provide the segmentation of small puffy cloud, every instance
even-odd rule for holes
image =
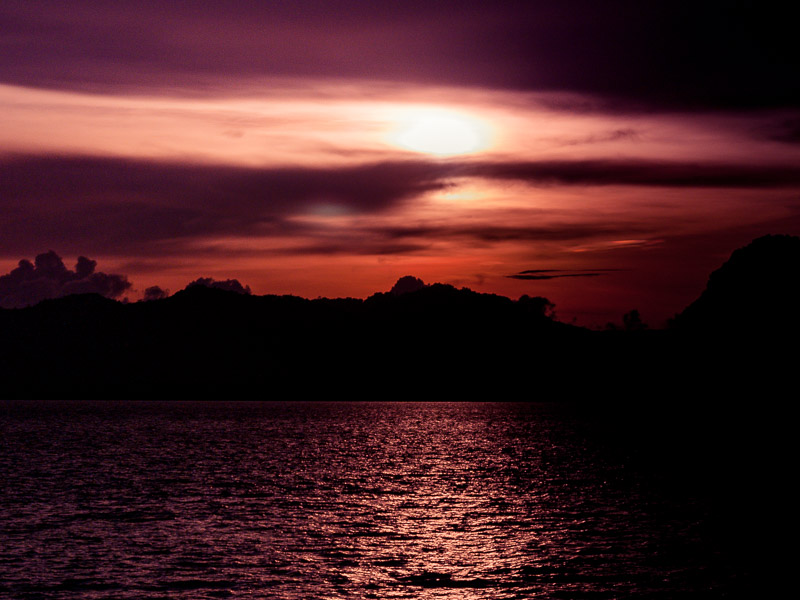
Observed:
[[[158,286],[150,286],[144,290],[143,301],[149,301],[163,299],[169,296],[169,290],[165,290]]]
[[[237,279],[215,280],[212,278],[205,278],[201,277],[193,281],[187,285],[187,289],[192,287],[201,286],[235,292],[236,293],[249,295],[252,293],[249,286],[243,286]]]
[[[26,259],[20,260],[18,266],[7,274],[0,276],[0,308],[17,308],[34,305],[45,299],[63,297],[71,294],[96,293],[112,299],[119,298],[132,286],[125,275],[118,275],[95,272],[96,261],[80,256],[74,270],[70,270],[66,267],[58,254],[51,250],[45,253],[37,255],[33,263]]]

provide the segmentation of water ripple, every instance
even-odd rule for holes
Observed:
[[[0,505],[0,594],[13,598],[247,598],[578,598],[671,597],[697,593],[728,598],[736,588],[736,573],[722,543],[708,533],[710,502],[688,490],[666,494],[656,478],[584,432],[574,414],[548,405],[505,404],[323,403],[93,403],[83,404],[32,403],[7,407],[0,421],[3,444],[0,465],[4,489]]]

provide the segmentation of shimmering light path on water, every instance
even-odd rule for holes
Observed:
[[[0,596],[15,598],[463,598],[562,598],[673,597],[686,594],[727,597],[742,576],[719,535],[709,529],[711,502],[688,481],[675,486],[667,467],[641,463],[629,449],[592,434],[591,421],[571,407],[501,403],[136,403],[4,403],[0,412],[2,495],[0,499]]]

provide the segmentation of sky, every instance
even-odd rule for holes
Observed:
[[[93,260],[92,277],[113,273],[129,279],[124,294],[136,301],[152,285],[175,292],[197,278],[237,279],[258,294],[292,294],[308,297],[366,297],[407,275],[515,298],[523,294],[550,298],[560,320],[598,328],[635,308],[651,326],[660,326],[699,295],[709,275],[737,248],[766,233],[800,234],[800,82],[793,19],[775,2],[412,1],[132,2],[5,0],[0,5],[0,275],[49,250],[74,267],[70,282]]]

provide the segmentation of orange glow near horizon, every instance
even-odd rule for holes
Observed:
[[[422,164],[433,172],[416,187],[402,180],[389,182],[406,192],[348,204],[323,192],[295,207],[290,192],[254,187],[247,210],[256,211],[275,202],[280,211],[263,228],[202,230],[198,234],[159,238],[135,255],[127,248],[82,244],[51,247],[69,263],[80,254],[98,260],[100,269],[128,274],[139,294],[152,284],[176,291],[197,277],[238,278],[258,293],[363,297],[387,289],[404,274],[509,296],[546,295],[564,317],[586,315],[589,302],[601,312],[626,293],[634,304],[659,284],[641,276],[635,290],[626,269],[643,269],[644,258],[659,257],[664,240],[777,221],[791,214],[794,190],[727,189],[723,187],[643,186],[483,175],[497,166],[513,168],[542,161],[643,160],[690,163],[713,157],[714,161],[747,164],[800,160],[800,146],[789,148],[770,139],[752,137],[752,123],[734,115],[622,114],[571,110],[569,100],[555,95],[447,88],[338,85],[319,80],[299,87],[279,82],[218,96],[133,96],[56,91],[0,84],[0,107],[6,119],[0,131],[0,155],[113,157],[167,164],[240,167],[258,173],[260,169],[333,169],[386,164]],[[603,277],[521,280],[512,277],[525,269],[610,269]],[[691,266],[699,271],[679,301],[691,301],[717,260]],[[0,256],[6,272],[20,260],[51,249],[37,247]],[[344,193],[359,193],[360,181],[343,183]],[[149,198],[124,196],[113,202],[146,202]],[[469,171],[473,163],[486,171]]]

